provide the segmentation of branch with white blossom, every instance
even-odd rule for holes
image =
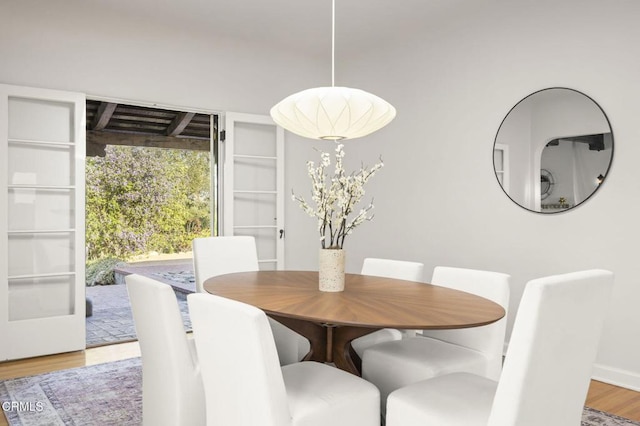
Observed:
[[[307,169],[312,183],[311,194],[311,200],[315,205],[314,209],[303,197],[297,196],[292,192],[292,197],[308,215],[317,219],[321,245],[322,248],[343,248],[346,236],[351,234],[354,229],[365,221],[370,221],[374,217],[368,213],[373,209],[373,201],[367,206],[363,208],[351,219],[348,218],[354,211],[355,206],[360,202],[365,194],[364,186],[384,165],[381,158],[371,169],[362,165],[360,170],[347,175],[343,167],[344,145],[338,144],[335,150],[335,163],[333,175],[329,180],[325,170],[331,165],[331,157],[329,153],[319,151],[321,160],[317,167],[313,161],[307,161]]]

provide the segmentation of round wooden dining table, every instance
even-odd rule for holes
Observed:
[[[209,278],[204,283],[204,289],[209,293],[256,306],[272,318],[307,338],[310,343],[310,350],[303,360],[334,363],[336,367],[357,375],[361,375],[361,360],[351,346],[352,340],[383,328],[408,329],[453,329],[483,326],[499,320],[505,315],[504,309],[497,303],[469,293],[429,284],[388,278],[346,273],[344,291],[332,293],[318,291],[318,271],[259,271],[227,274]]]

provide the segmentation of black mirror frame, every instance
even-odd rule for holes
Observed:
[[[613,163],[615,146],[615,139],[613,129],[610,120],[600,104],[591,97],[583,92],[572,88],[557,86],[559,87],[550,87],[538,90],[524,97],[513,106],[504,117],[499,126],[494,139],[492,153],[492,162],[494,171],[494,175],[498,184],[505,195],[516,205],[523,209],[534,213],[546,215],[562,214],[572,210],[588,201],[594,194],[598,192],[609,174]],[[555,89],[568,90],[577,93],[587,98],[597,106],[605,119],[610,130],[612,142],[611,147],[611,157],[605,173],[597,188],[592,193],[579,203],[565,209],[556,211],[538,211],[524,206],[512,198],[504,189],[496,170],[494,153],[500,131],[507,119],[513,111],[516,108],[523,102],[533,96],[542,92]]]

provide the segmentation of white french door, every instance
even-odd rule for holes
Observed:
[[[0,343],[0,361],[85,349],[84,219],[85,204],[84,173],[85,149],[85,94],[6,85],[0,84]]]
[[[255,237],[261,269],[284,269],[284,130],[275,124],[269,116],[237,113],[226,113],[225,118],[225,141],[221,144],[224,150],[223,193],[223,235],[250,235]]]

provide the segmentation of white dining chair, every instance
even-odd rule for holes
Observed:
[[[140,275],[133,274],[125,277],[137,336],[140,345],[142,364],[142,395],[143,425],[148,426],[173,426],[178,424],[205,425],[205,407],[204,392],[198,359],[193,340],[187,338],[175,293],[171,286]]]
[[[211,426],[344,426],[379,426],[379,393],[375,386],[356,376],[326,364],[314,362],[302,362],[280,367],[272,334],[265,313],[256,307],[214,295],[194,293],[188,296],[196,346],[200,357],[206,402],[207,424]]]
[[[518,310],[502,373],[498,381],[467,373],[456,373],[418,382],[393,392],[388,399],[387,426],[419,426],[429,425],[452,426],[556,426],[579,425],[596,355],[600,336],[614,280],[611,272],[603,270],[590,270],[532,280],[527,284]]]
[[[394,390],[422,380],[453,372],[468,372],[496,380],[500,376],[507,318],[502,319],[490,325],[466,329],[446,330],[424,330],[415,337],[396,341],[382,343],[371,347],[364,351],[362,361],[362,376],[376,385],[381,393],[381,409],[384,415],[386,398]],[[509,300],[509,275],[502,273],[460,268],[438,266],[433,270],[432,284],[467,292],[489,299],[499,304],[507,311]]]
[[[255,238],[251,236],[218,236],[214,237],[197,238],[192,241],[194,272],[196,284],[196,292],[205,292],[203,285],[205,280],[211,277],[232,273],[258,271],[259,267]]]
[[[373,258],[365,258],[362,267],[361,274],[366,275],[422,282],[424,266],[422,263],[387,259]],[[399,330],[386,328],[355,339],[351,343],[353,348],[358,355],[362,357],[365,349],[383,342],[399,340],[405,337],[410,337],[416,334],[414,330]]]
[[[251,236],[219,236],[215,237],[196,238],[192,242],[194,270],[197,292],[205,292],[203,285],[205,280],[212,277],[230,273],[259,271],[259,265],[255,238]],[[270,322],[275,339],[281,366],[300,361],[309,350],[310,346],[308,340],[299,334],[270,318]]]

